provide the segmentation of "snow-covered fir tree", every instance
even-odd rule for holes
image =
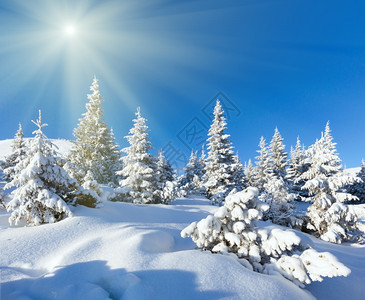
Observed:
[[[244,180],[245,186],[250,187],[256,186],[255,185],[255,179],[256,177],[255,172],[255,168],[252,163],[250,158],[248,162],[248,163],[244,168]]]
[[[201,157],[199,160],[197,152],[192,151],[188,162],[184,168],[184,174],[180,180],[180,188],[184,190],[186,195],[200,193],[203,184],[202,181],[203,172],[202,170]]]
[[[305,194],[301,188],[304,185],[305,181],[299,179],[302,174],[308,170],[310,164],[309,151],[305,151],[304,146],[302,146],[299,137],[297,137],[296,145],[294,149],[292,147],[290,154],[290,159],[288,165],[287,173],[286,178],[289,184],[291,192],[299,196],[307,196],[307,192]],[[296,198],[299,200],[299,197]]]
[[[158,151],[157,164],[158,187],[161,194],[160,193],[161,203],[168,203],[176,199],[177,195],[177,188],[176,175],[170,162],[164,155],[162,151]]]
[[[89,170],[87,173],[83,183],[82,187],[90,191],[96,192],[95,193],[94,197],[97,198],[101,196],[102,195],[102,191],[101,187],[98,183],[94,178],[93,173]]]
[[[280,133],[276,127],[275,131],[272,139],[270,145],[269,154],[270,152],[272,167],[272,171],[273,175],[279,178],[285,179],[286,174],[287,160],[287,153],[283,150],[285,150],[285,146],[283,143],[283,139]]]
[[[5,157],[5,160],[2,167],[3,169],[3,176],[5,181],[9,182],[14,178],[15,174],[15,168],[16,164],[20,162],[25,156],[27,147],[26,148],[26,143],[24,139],[24,132],[23,132],[21,124],[19,122],[19,127],[15,135],[11,149],[11,153],[9,156]]]
[[[175,174],[174,170],[170,162],[164,155],[162,151],[160,151],[158,152],[157,161],[157,170],[159,177],[159,181],[162,182],[170,181],[174,181],[175,177],[176,177]]]
[[[2,209],[6,208],[7,199],[7,195],[4,192],[2,187],[0,185],[0,209]]]
[[[208,142],[208,153],[206,161],[204,179],[207,198],[211,198],[213,203],[219,203],[224,200],[224,198],[234,187],[234,182],[232,166],[234,163],[233,147],[228,134],[225,133],[227,123],[224,116],[224,112],[218,99],[214,111],[214,118],[209,130],[207,142]]]
[[[115,172],[119,169],[118,162],[119,164],[120,154],[112,130],[109,129],[105,121],[103,107],[102,108],[103,99],[99,91],[99,87],[98,80],[94,77],[90,90],[93,92],[87,96],[89,101],[86,105],[86,112],[80,120],[77,128],[75,128],[74,133],[76,140],[73,145],[68,158],[70,162],[67,166],[69,173],[81,184],[83,184],[88,171],[91,171],[95,180],[99,183],[106,184],[117,181]]]
[[[140,108],[137,108],[136,117],[133,121],[135,125],[130,129],[129,134],[126,138],[130,145],[122,150],[126,155],[122,158],[123,166],[122,170],[121,170],[116,173],[123,178],[120,182],[120,187],[116,191],[116,196],[114,200],[119,201],[132,202],[136,204],[145,204],[158,203],[162,202],[158,188],[158,180],[156,159],[148,152],[152,149],[148,134],[148,127],[146,124],[146,119],[141,116]]]
[[[288,230],[259,228],[256,222],[260,219],[269,206],[258,199],[258,188],[250,187],[243,191],[227,196],[224,203],[214,215],[210,215],[201,221],[192,223],[180,232],[182,237],[191,237],[198,247],[215,252],[236,254],[241,264],[246,267],[257,272],[269,274],[279,274],[301,286],[308,284],[312,281],[322,281],[322,277],[346,276],[350,273],[349,269],[339,262],[330,253],[319,253],[301,240],[294,232]]]
[[[273,174],[272,167],[272,163],[270,159],[269,151],[267,147],[265,139],[262,137],[260,138],[259,147],[260,149],[256,151],[260,154],[256,157],[255,177],[253,182],[254,186],[258,188],[260,192],[264,191],[264,186],[272,175]]]
[[[307,182],[302,188],[307,190],[313,203],[308,209],[306,215],[308,219],[307,228],[312,231],[323,240],[336,243],[357,238],[362,234],[359,229],[361,229],[361,225],[357,220],[356,215],[351,206],[346,205],[345,202],[351,200],[356,199],[356,197],[340,190],[346,185],[351,184],[357,179],[354,177],[346,174],[341,170],[342,166],[330,130],[329,123],[327,123],[324,135],[322,132],[322,137],[309,149],[311,152],[311,165],[309,169],[299,177]]]
[[[360,180],[354,182],[354,183],[347,186],[346,187],[347,191],[351,194],[357,197],[358,199],[357,203],[365,203],[365,164],[364,160],[362,160],[359,173],[355,176]]]
[[[245,183],[245,177],[243,165],[241,161],[240,160],[238,153],[237,154],[233,156],[233,160],[232,169],[234,186],[237,191],[240,191],[244,189]]]
[[[199,159],[199,166],[200,164],[199,171],[199,176],[203,181],[203,177],[205,173],[206,165],[206,160],[205,145],[203,145],[201,151],[201,153]]]
[[[268,177],[268,181],[264,185],[264,191],[259,195],[259,199],[269,205],[269,209],[263,213],[263,220],[271,220],[273,223],[289,227],[301,227],[302,223],[302,220],[294,216],[295,204],[294,206],[293,202],[295,198],[294,194],[290,193],[288,185],[286,181],[282,177],[278,177],[273,175]]]
[[[24,220],[29,225],[39,225],[45,223],[53,223],[71,215],[71,212],[67,204],[74,204],[80,201],[86,201],[84,196],[90,196],[81,190],[75,181],[63,168],[65,161],[58,156],[51,141],[43,134],[43,128],[48,124],[42,124],[41,113],[39,110],[39,117],[36,122],[31,121],[39,128],[32,133],[36,136],[31,140],[27,156],[16,165],[14,178],[10,183],[6,184],[5,188],[17,187],[12,193],[13,197],[7,205],[7,210],[12,212],[9,220],[10,224],[18,224]]]
[[[295,206],[291,203],[294,199],[293,195],[289,192],[289,187],[284,177],[286,176],[286,154],[284,150],[283,140],[279,132],[276,127],[274,135],[269,148],[267,146],[264,138],[261,137],[259,145],[258,155],[256,158],[256,166],[254,170],[250,170],[251,183],[260,190],[259,200],[266,202],[269,206],[269,209],[263,214],[264,220],[270,220],[274,223],[286,226],[299,226],[301,221],[293,216],[292,216]]]

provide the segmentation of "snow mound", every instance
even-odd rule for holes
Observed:
[[[141,250],[148,252],[168,252],[172,250],[174,246],[174,239],[172,235],[167,232],[161,231],[153,231],[142,234],[139,242]]]

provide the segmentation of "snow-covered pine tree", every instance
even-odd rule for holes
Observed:
[[[2,187],[0,185],[0,209],[2,209],[6,208],[7,199],[7,195],[4,192]]]
[[[159,175],[159,181],[162,182],[170,181],[174,181],[176,176],[173,168],[170,162],[164,155],[162,151],[160,151],[158,152],[157,161],[157,171]]]
[[[5,158],[4,164],[2,168],[3,168],[3,176],[5,181],[9,182],[14,178],[15,174],[15,167],[17,163],[18,163],[25,157],[26,153],[26,144],[24,138],[24,133],[22,129],[21,123],[19,123],[19,126],[18,130],[15,135],[11,149],[12,151],[10,155],[6,157]]]
[[[295,198],[293,194],[289,192],[288,184],[284,180],[281,176],[268,176],[268,181],[264,185],[264,191],[259,195],[259,199],[269,205],[269,209],[263,213],[263,220],[270,220],[274,223],[280,225],[290,227],[301,227],[303,221],[294,216],[295,204],[294,206],[293,202]]]
[[[184,191],[184,195],[199,193],[202,184],[201,181],[202,172],[201,167],[200,160],[198,157],[197,152],[192,151],[188,162],[184,168],[184,174],[182,178],[180,180],[180,188]]]
[[[284,178],[286,171],[286,154],[284,150],[283,140],[279,132],[276,127],[275,132],[269,148],[266,145],[265,139],[261,137],[259,145],[260,149],[257,151],[260,155],[256,157],[256,166],[254,170],[253,185],[258,188],[260,192],[259,199],[265,202],[269,205],[269,209],[263,215],[264,220],[270,220],[274,223],[286,226],[298,226],[302,222],[292,215],[295,208],[291,202],[295,199],[289,191],[289,187]]]
[[[99,90],[98,80],[94,77],[93,82],[90,88],[92,94],[87,95],[89,101],[86,105],[86,112],[79,121],[78,127],[74,129],[74,134],[76,141],[74,142],[68,158],[70,162],[67,166],[69,173],[81,184],[83,184],[88,171],[91,171],[95,180],[99,183],[106,184],[117,181],[115,172],[119,169],[118,162],[119,164],[120,154],[113,133],[107,126],[104,116],[104,112],[102,106],[103,100]]]
[[[265,139],[262,137],[260,138],[259,147],[260,149],[256,151],[260,154],[256,157],[255,177],[253,181],[254,187],[258,188],[260,192],[264,191],[264,186],[268,181],[270,177],[273,173],[272,168],[272,163],[270,157],[268,148],[267,148]]]
[[[211,199],[214,204],[218,204],[225,199],[224,198],[234,187],[234,182],[232,166],[234,163],[233,147],[228,134],[225,133],[227,123],[224,116],[224,112],[218,99],[214,111],[214,118],[209,130],[207,142],[208,142],[208,154],[206,162],[204,178],[206,193],[207,197]]]
[[[246,187],[253,187],[255,184],[255,179],[256,177],[255,172],[255,168],[252,164],[251,159],[249,159],[247,166],[245,163],[244,174],[244,182]]]
[[[286,178],[289,184],[291,192],[297,195],[302,195],[301,187],[304,185],[304,181],[298,179],[304,172],[308,170],[309,165],[305,149],[301,144],[300,140],[298,135],[296,145],[294,149],[292,147],[290,154],[290,159],[288,165],[287,173]]]
[[[39,117],[36,122],[31,121],[39,128],[32,133],[36,136],[31,140],[27,156],[16,165],[14,178],[10,183],[6,184],[5,188],[18,187],[12,192],[13,198],[7,205],[7,210],[12,212],[9,220],[10,224],[18,225],[20,221],[25,221],[30,225],[39,225],[45,223],[53,223],[71,215],[71,212],[67,204],[74,204],[85,199],[83,194],[76,182],[63,168],[65,161],[59,157],[54,149],[55,145],[43,134],[43,128],[48,124],[42,124],[41,111],[39,111]]]
[[[276,126],[275,131],[273,137],[271,141],[269,151],[272,164],[272,171],[273,175],[279,178],[285,179],[286,175],[287,159],[287,153],[283,150],[285,150],[285,146],[283,143],[283,139],[277,127]]]
[[[206,165],[206,158],[205,149],[205,145],[203,145],[201,151],[201,153],[199,159],[199,173],[198,175],[202,183],[202,189],[203,187],[203,177],[205,173]]]
[[[359,180],[350,185],[349,185],[346,187],[348,192],[353,195],[357,197],[358,197],[359,200],[355,202],[360,203],[365,203],[365,164],[364,160],[362,160],[359,173],[356,175]]]
[[[88,170],[82,186],[85,189],[95,192],[95,193],[94,197],[97,198],[101,196],[102,195],[102,191],[101,187],[98,183],[94,178],[93,174],[90,170]]]
[[[182,238],[191,237],[198,247],[215,252],[236,254],[241,264],[245,267],[260,273],[273,274],[278,273],[302,287],[312,281],[322,281],[322,277],[347,276],[351,271],[329,253],[319,253],[306,244],[292,231],[288,230],[259,228],[256,222],[260,219],[269,206],[258,199],[258,188],[250,187],[243,191],[227,196],[223,206],[219,208],[217,212],[198,222],[194,222],[181,231]]]
[[[243,166],[240,160],[238,153],[232,157],[234,161],[232,165],[232,169],[234,186],[237,191],[240,191],[244,189],[245,182],[245,178]]]
[[[157,166],[158,185],[160,192],[161,202],[166,204],[176,199],[177,195],[177,189],[176,176],[172,166],[170,162],[164,155],[162,151],[158,151]]]
[[[362,234],[359,230],[362,226],[357,220],[356,215],[351,206],[347,206],[344,202],[355,199],[357,197],[345,192],[340,191],[345,185],[352,184],[357,178],[345,174],[341,169],[341,162],[335,147],[329,126],[327,122],[324,135],[322,132],[322,136],[310,149],[311,153],[311,165],[309,169],[299,177],[307,182],[302,188],[307,190],[313,203],[308,209],[306,215],[308,219],[307,228],[312,231],[323,240],[335,243],[339,243],[357,238]]]
[[[115,201],[119,201],[132,202],[136,204],[145,204],[158,203],[162,202],[158,188],[158,181],[156,159],[149,152],[152,148],[149,140],[148,131],[148,127],[146,124],[146,119],[141,116],[140,109],[139,107],[136,113],[136,119],[133,120],[134,126],[130,129],[129,134],[126,138],[130,145],[122,150],[126,155],[122,158],[123,166],[122,170],[121,170],[116,173],[124,178],[120,182],[120,187],[116,191]]]

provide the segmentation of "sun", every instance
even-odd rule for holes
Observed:
[[[71,24],[67,25],[64,28],[64,32],[67,36],[71,36],[70,37],[75,35],[76,34],[76,30],[77,31],[75,26]]]

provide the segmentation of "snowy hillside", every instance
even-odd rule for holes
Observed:
[[[71,141],[62,139],[51,139],[51,140],[58,148],[57,152],[64,156],[68,154],[71,148]],[[13,139],[6,139],[8,140],[4,140],[0,141],[0,160],[3,160],[5,156],[8,156],[11,152],[11,148],[13,141]],[[28,141],[27,137],[25,140]]]
[[[139,206],[123,203],[105,202],[101,209],[93,209],[78,207],[74,212],[74,217],[55,224],[36,227],[8,228],[7,220],[8,214],[2,213],[0,221],[1,227],[0,233],[2,260],[1,278],[3,299],[19,299],[23,297],[34,299],[104,299],[109,297],[113,299],[286,299],[312,299],[311,294],[279,276],[271,276],[255,273],[246,269],[231,257],[195,250],[192,240],[180,238],[180,231],[191,222],[202,218],[215,210],[204,198],[177,200],[173,205]],[[352,274],[347,278],[326,279],[323,283],[312,284],[307,288],[318,299],[342,299],[347,296],[352,299],[360,299],[362,295],[362,283],[365,279],[364,268],[365,249],[335,245],[312,239],[317,249],[331,252],[352,269]]]
[[[179,232],[192,222],[198,221],[215,212],[219,207],[211,206],[207,199],[200,197],[178,199],[170,205],[134,205],[129,203],[113,202],[104,200],[112,190],[104,187],[103,201],[99,208],[94,209],[81,206],[73,208],[73,216],[57,223],[31,227],[10,227],[8,221],[10,213],[0,210],[1,299],[253,299],[363,299],[363,283],[365,279],[365,247],[348,244],[338,245],[325,242],[300,232],[295,233],[319,251],[327,251],[333,254],[353,272],[347,277],[325,278],[323,282],[315,282],[302,289],[278,275],[265,275],[250,271],[241,265],[235,256],[215,254],[197,249],[195,243],[189,238],[182,239]],[[0,159],[9,153],[12,140],[0,141]],[[53,140],[63,155],[69,151],[70,142],[63,140]],[[260,222],[260,226],[269,226],[270,223]]]
[[[356,167],[354,168],[348,168],[344,170],[346,174],[350,175],[355,176],[359,173],[360,169],[360,167]]]

